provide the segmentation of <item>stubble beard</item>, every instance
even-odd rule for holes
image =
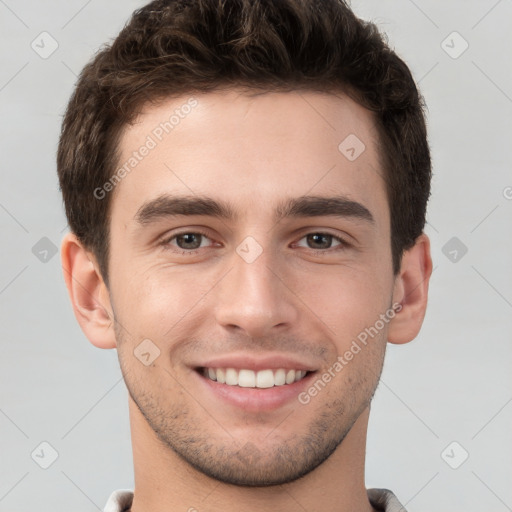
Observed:
[[[121,369],[129,395],[165,450],[171,450],[183,461],[210,478],[228,484],[246,487],[264,487],[280,485],[295,481],[311,472],[329,458],[341,444],[360,415],[369,406],[375,392],[382,370],[383,356],[377,368],[373,363],[373,372],[361,372],[346,379],[344,389],[339,389],[339,397],[328,401],[318,409],[317,401],[321,400],[323,391],[308,404],[304,405],[298,402],[292,412],[284,419],[276,420],[276,425],[269,425],[269,435],[261,442],[253,442],[249,431],[247,440],[235,439],[229,435],[229,421],[223,421],[207,412],[203,406],[194,407],[194,398],[183,389],[166,370],[156,365],[150,368],[143,367],[141,379],[133,376],[140,363],[133,355],[133,346],[114,321]],[[294,424],[303,414],[310,414],[311,418],[304,432],[278,439],[280,423]],[[153,382],[157,383],[152,390],[148,379],[143,378],[144,370],[153,372]],[[161,381],[168,382],[172,387],[171,392],[167,392]],[[174,395],[174,403],[168,405],[165,399]],[[215,435],[210,428],[203,428],[211,425],[219,433]],[[308,407],[316,407],[316,412],[312,415]],[[194,408],[202,417],[193,417]],[[132,356],[132,360],[128,363],[125,358]],[[155,371],[160,375],[154,379]],[[160,397],[155,392],[163,393]]]

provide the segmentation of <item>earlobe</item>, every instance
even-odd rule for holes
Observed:
[[[400,272],[396,277],[393,298],[393,304],[401,304],[400,310],[390,322],[388,333],[388,339],[389,343],[402,344],[412,341],[418,334],[424,319],[427,305],[429,280],[432,272],[432,263],[430,251],[430,241],[425,233],[418,237],[414,246],[403,254]]]
[[[113,322],[113,314],[108,290],[97,268],[93,255],[84,248],[74,233],[67,233],[64,238],[61,245],[61,260],[65,282],[75,315],[84,333],[92,344],[99,348],[111,349],[116,347],[115,333]]]

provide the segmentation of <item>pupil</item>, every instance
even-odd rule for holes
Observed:
[[[199,238],[202,235],[188,234],[183,234],[185,235],[181,235],[178,237],[178,241],[181,240],[185,239],[185,244],[187,244],[194,243],[190,241],[191,239],[196,238],[196,242],[193,247],[182,247],[180,248],[194,249],[199,248],[201,242],[197,243]]]
[[[310,235],[314,240],[315,243],[319,243],[317,241],[318,238],[323,238],[325,242],[326,241],[330,235],[314,234],[315,235]],[[325,243],[321,244],[323,248],[328,248],[329,244],[330,243],[324,242]]]

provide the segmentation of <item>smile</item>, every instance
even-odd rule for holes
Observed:
[[[271,388],[277,386],[285,386],[301,380],[309,373],[305,370],[285,369],[266,369],[255,371],[248,369],[222,368],[209,368],[203,367],[198,370],[203,376],[208,378],[213,381],[230,386],[235,386],[247,388]]]

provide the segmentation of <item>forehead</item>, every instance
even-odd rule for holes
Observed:
[[[377,147],[377,134],[372,114],[342,93],[331,94],[299,91],[250,94],[236,90],[186,95],[146,106],[133,124],[126,127],[121,138],[118,174],[123,174],[113,188],[112,214],[134,219],[141,205],[164,194],[209,196],[227,200],[236,207],[240,218],[252,211],[252,215],[275,214],[274,207],[286,198],[308,195],[341,195],[359,202],[373,204],[372,208],[386,210],[375,214],[387,213],[387,203]]]

